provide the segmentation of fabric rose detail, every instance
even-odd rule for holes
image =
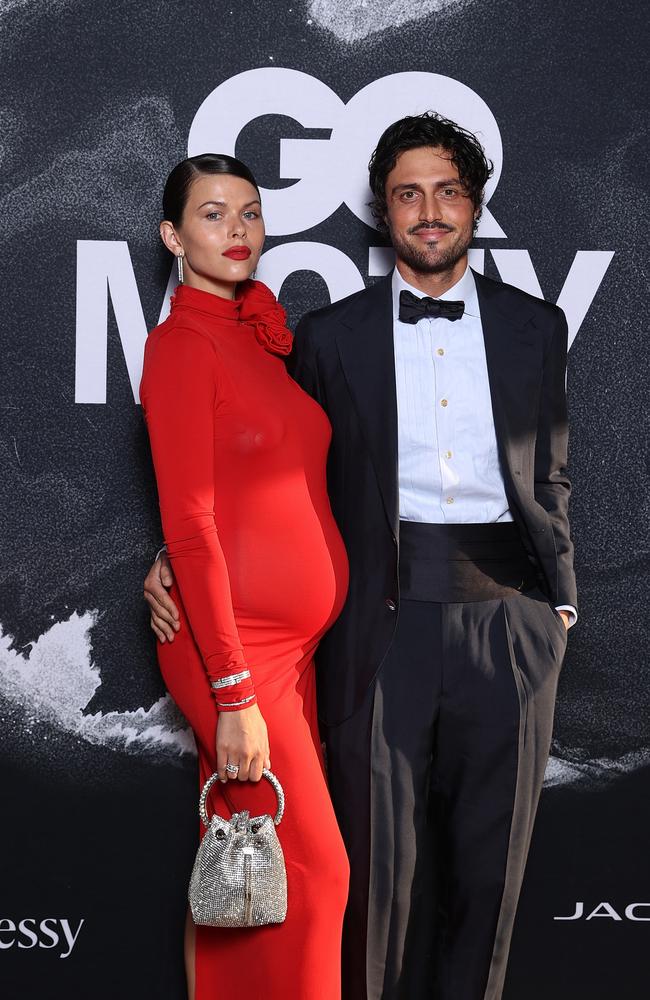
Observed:
[[[254,326],[256,338],[263,348],[271,353],[285,356],[291,353],[293,339],[293,335],[286,325],[286,313],[271,290],[260,281],[249,280],[240,287],[239,294],[243,296],[239,314],[240,321]]]

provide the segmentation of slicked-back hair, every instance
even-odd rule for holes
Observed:
[[[257,183],[250,169],[241,161],[226,154],[206,153],[187,158],[177,164],[168,175],[163,194],[163,217],[175,226],[180,224],[192,184],[198,176],[209,174],[228,174],[247,180],[256,190],[260,194]]]
[[[418,115],[405,117],[390,125],[381,136],[369,162],[369,183],[374,197],[370,207],[378,229],[385,231],[387,227],[385,220],[387,211],[386,188],[387,177],[394,168],[400,154],[408,150],[424,147],[439,147],[448,152],[452,163],[457,168],[460,180],[477,211],[475,230],[480,216],[485,185],[493,171],[493,164],[487,158],[477,136],[431,110]]]

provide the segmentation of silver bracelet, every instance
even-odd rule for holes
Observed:
[[[234,685],[250,677],[250,671],[247,669],[244,671],[227,676],[211,682],[211,687],[216,690]]]
[[[217,700],[216,704],[218,708],[226,709],[238,707],[245,705],[249,703],[255,699],[256,695],[254,694],[240,701],[229,703],[219,703]]]

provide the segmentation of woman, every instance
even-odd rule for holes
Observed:
[[[271,762],[286,791],[286,814],[278,831],[287,866],[288,914],[284,924],[251,929],[195,928],[188,911],[185,940],[189,1000],[218,1000],[229,997],[336,1000],[340,995],[340,936],[347,891],[347,860],[326,787],[317,726],[313,656],[319,637],[340,612],[347,588],[347,559],[328,501],[324,472],[331,430],[324,412],[287,375],[283,358],[292,348],[283,310],[267,286],[250,279],[261,254],[265,234],[258,187],[248,167],[232,157],[206,154],[184,160],[172,170],[164,190],[161,238],[178,260],[181,283],[172,299],[171,315],[147,337],[140,394],[152,449],[165,542],[175,577],[171,595],[179,610],[181,627],[172,642],[158,643],[159,665],[170,693],[192,726],[198,747],[200,785],[217,769],[222,782],[210,804],[223,815],[245,808],[254,814],[274,811],[273,791],[260,777]]]

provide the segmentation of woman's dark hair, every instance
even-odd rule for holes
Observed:
[[[192,184],[198,176],[210,174],[228,174],[248,180],[260,195],[257,183],[251,171],[242,161],[225,154],[205,153],[184,159],[173,168],[167,179],[163,194],[163,216],[176,226],[180,224]]]
[[[475,135],[431,110],[418,115],[405,117],[389,126],[381,136],[369,162],[369,182],[374,197],[370,207],[378,229],[386,230],[385,216],[387,211],[387,205],[385,188],[388,175],[394,168],[400,154],[408,150],[421,147],[440,147],[451,153],[451,161],[457,169],[461,181],[478,212],[475,228],[479,218],[485,184],[493,172],[493,164],[486,158],[484,150]]]

